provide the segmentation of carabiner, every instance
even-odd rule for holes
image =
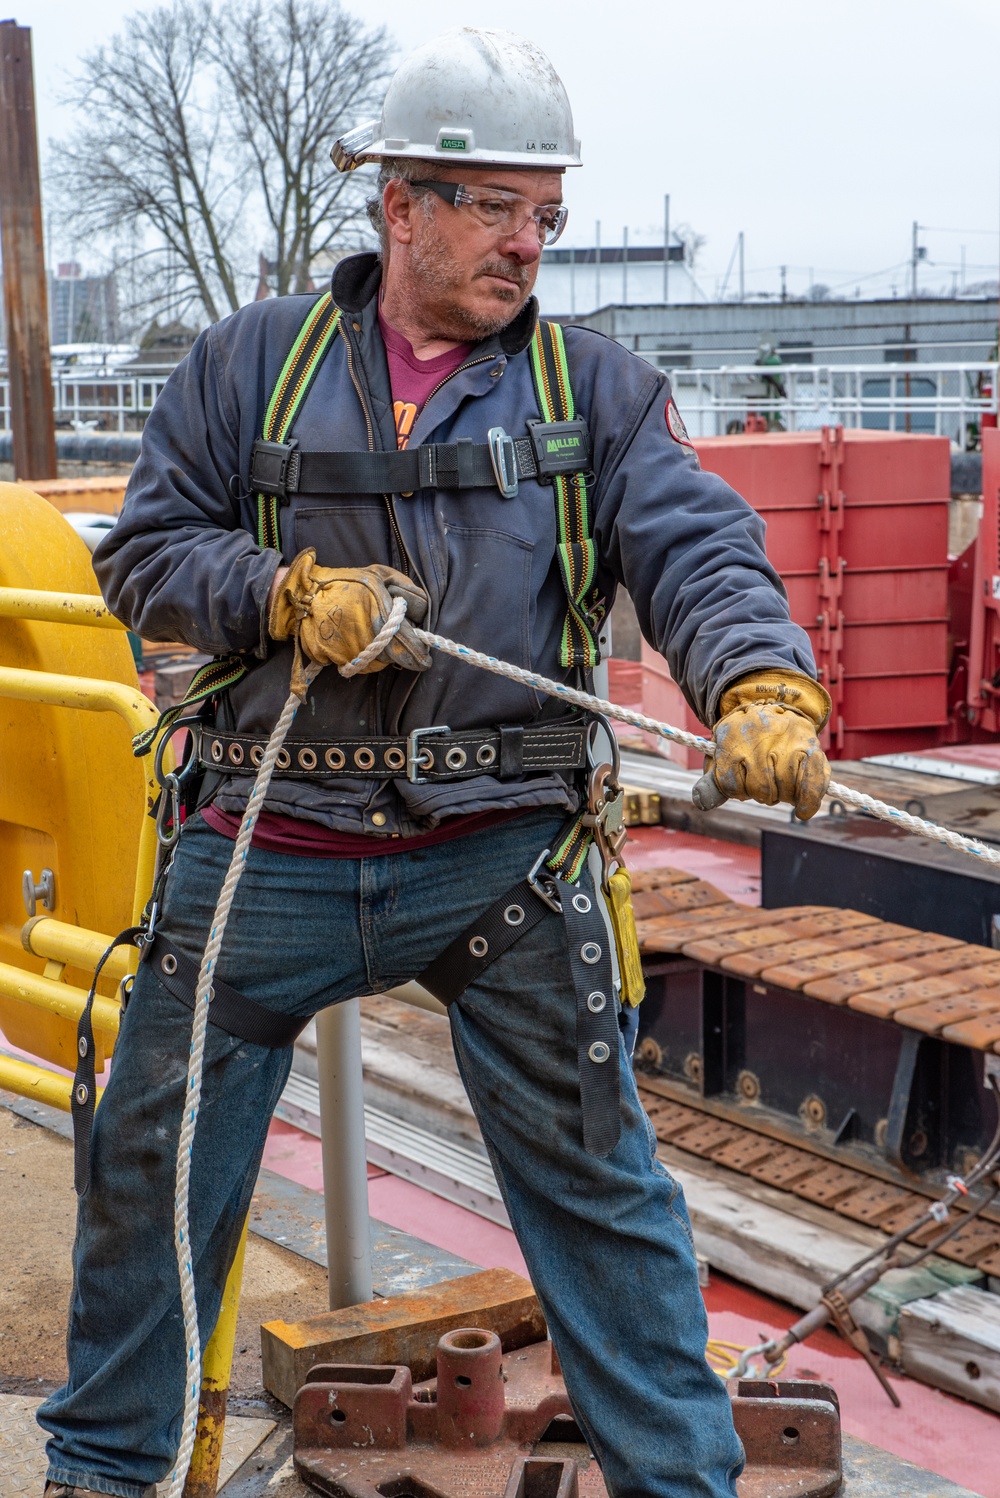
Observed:
[[[156,814],[156,835],[159,846],[164,849],[171,849],[180,835],[181,827],[181,779],[171,771],[163,777],[161,791]]]
[[[163,733],[157,743],[153,763],[154,777],[162,789],[167,789],[168,779],[174,779],[179,787],[184,785],[198,767],[200,736],[202,725],[200,717],[191,717],[177,720],[168,732]],[[190,738],[187,756],[181,765],[172,772],[163,772],[163,757],[166,745],[172,741],[174,734],[187,728]]]
[[[555,880],[552,874],[540,874],[543,863],[550,855],[551,849],[546,847],[535,861],[527,875],[527,881],[534,892],[554,913],[562,914],[562,906],[555,892]]]
[[[620,748],[611,722],[604,714],[592,713],[588,724],[586,745],[588,765],[594,771],[601,763],[606,762],[607,756],[597,744],[595,729],[602,728],[607,739],[611,758],[610,771],[610,778],[613,784],[617,788],[620,770]]]

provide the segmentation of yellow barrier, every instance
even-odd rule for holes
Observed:
[[[25,950],[49,961],[74,964],[91,971],[95,970],[111,939],[107,935],[63,922],[49,916],[36,916],[27,921],[20,936]],[[133,968],[134,950],[125,947],[115,949],[107,959],[102,971],[109,979],[120,980]]]
[[[100,595],[72,594],[57,592],[5,587],[0,587],[0,617],[13,617],[59,623],[85,624],[125,632],[125,627],[112,614]]]

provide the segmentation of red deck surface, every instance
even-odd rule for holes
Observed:
[[[761,876],[760,849],[658,826],[640,826],[629,829],[625,855],[626,865],[636,870],[668,865],[682,869],[714,885],[731,898],[741,903],[755,906],[760,904]]]
[[[788,1377],[817,1377],[832,1383],[840,1395],[844,1430],[988,1498],[1000,1498],[1000,1417],[906,1378],[892,1376],[904,1407],[894,1410],[864,1363],[832,1331],[823,1331],[789,1355]],[[369,1206],[374,1217],[486,1267],[506,1267],[524,1275],[528,1274],[513,1233],[406,1182],[369,1167]],[[705,1295],[711,1337],[747,1347],[788,1328],[801,1313],[713,1272]],[[273,1122],[264,1155],[264,1166],[303,1184],[321,1190],[320,1142],[289,1125]]]

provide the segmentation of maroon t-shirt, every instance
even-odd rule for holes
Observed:
[[[252,838],[253,846],[276,852],[316,858],[355,858],[410,851],[456,838],[521,815],[519,808],[448,819],[440,828],[408,838],[347,833],[330,829],[315,822],[262,810]],[[406,447],[419,412],[435,389],[460,367],[472,349],[466,343],[428,360],[418,359],[408,340],[387,323],[379,310],[379,322],[387,354],[399,449]],[[241,819],[210,804],[201,813],[208,824],[218,832],[235,840]]]

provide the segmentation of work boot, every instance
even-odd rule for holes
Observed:
[[[97,1491],[78,1486],[60,1483],[46,1482],[44,1489],[43,1498],[109,1498],[109,1495],[98,1493]],[[155,1484],[151,1484],[144,1489],[143,1498],[155,1498],[156,1490]]]

